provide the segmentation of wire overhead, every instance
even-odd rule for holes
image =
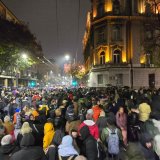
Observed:
[[[77,14],[78,18],[78,22],[77,26],[78,24],[77,29],[77,31],[76,44],[77,42],[76,46],[77,46],[76,50],[75,61],[76,59],[75,63],[77,63],[78,47],[79,49],[78,45],[79,46],[78,42],[79,44],[79,35],[80,25],[79,27],[80,23],[80,17],[81,5],[80,0],[78,0],[78,16]]]
[[[57,38],[57,50],[59,50],[59,27],[58,14],[58,0],[56,0],[56,24]]]

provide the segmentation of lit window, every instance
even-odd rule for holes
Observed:
[[[100,55],[100,64],[105,64],[105,52],[102,52]]]
[[[119,50],[115,50],[113,53],[113,61],[116,65],[117,64],[121,62],[121,51]]]

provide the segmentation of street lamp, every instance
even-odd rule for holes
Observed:
[[[67,62],[70,58],[70,56],[68,55],[67,56],[66,54],[65,59]]]
[[[27,54],[23,53],[22,56],[22,57],[25,61],[28,57]]]

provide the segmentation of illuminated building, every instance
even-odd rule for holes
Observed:
[[[160,87],[160,72],[159,68],[155,68],[154,62],[151,62],[149,55],[145,52],[142,44],[145,36],[150,36],[150,33],[145,30],[146,19],[146,15],[149,11],[145,0],[91,0],[92,8],[88,14],[87,19],[86,29],[83,40],[83,51],[85,63],[85,68],[87,72],[88,80],[88,87],[104,87],[108,84],[123,86],[128,86],[136,88],[144,86]]]

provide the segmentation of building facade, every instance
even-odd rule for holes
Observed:
[[[150,30],[152,24],[147,15],[151,12],[156,15],[157,10],[152,10],[146,0],[91,0],[92,10],[88,14],[87,18],[86,29],[83,41],[85,66],[87,72],[88,80],[88,87],[105,87],[109,84],[114,85],[124,86],[128,86],[136,88],[144,86],[147,87],[160,87],[160,69],[156,67],[152,59],[153,56],[146,49],[144,44],[150,44],[152,34]]]

